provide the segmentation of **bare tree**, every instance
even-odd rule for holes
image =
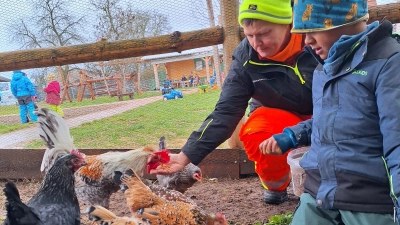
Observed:
[[[106,39],[112,41],[141,38],[160,35],[169,32],[171,28],[170,27],[168,18],[164,15],[155,11],[151,11],[135,10],[129,3],[123,4],[121,0],[91,0],[91,4],[99,14],[98,15],[98,24],[94,26],[96,31],[95,35],[97,39]],[[124,74],[132,74],[138,67],[137,67],[131,63],[140,59],[132,58],[129,59],[124,59],[114,60],[119,62],[119,64],[115,64],[114,68],[121,76],[122,91],[126,93],[126,83]]]
[[[208,27],[211,25],[210,17],[210,13],[209,11],[211,6],[213,11],[212,14],[219,13],[220,11],[220,0],[205,0],[199,1],[195,0],[191,0],[191,6],[192,4],[191,10],[192,14],[191,14],[194,19],[193,21],[194,21],[201,26]],[[214,22],[214,24],[219,22],[217,21],[212,21]],[[212,19],[215,20],[214,16]]]
[[[53,46],[65,46],[83,42],[84,40],[83,36],[79,33],[84,22],[84,17],[77,18],[76,19],[68,9],[67,4],[71,1],[63,0],[32,0],[32,5],[35,15],[26,18],[22,18],[10,25],[10,30],[12,33],[12,41],[21,45],[21,48],[41,48]],[[62,67],[62,74],[60,74],[61,78],[64,80],[69,69],[68,65]]]

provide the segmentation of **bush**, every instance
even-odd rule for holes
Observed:
[[[273,216],[269,218],[268,223],[263,224],[265,225],[289,225],[291,223],[292,219],[292,212],[287,212],[286,214],[276,215]]]

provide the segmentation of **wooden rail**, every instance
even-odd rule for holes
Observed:
[[[249,161],[244,151],[239,149],[216,149],[205,158],[199,165],[202,170],[204,177],[213,178],[229,178],[238,179],[242,175],[254,174],[254,162]],[[41,174],[40,169],[42,159],[45,149],[0,149],[0,179],[39,179],[43,178],[43,174]],[[131,149],[80,149],[80,151],[88,155],[95,155],[104,153],[110,151],[127,151]],[[171,152],[178,153],[181,149],[170,149]],[[150,175],[146,175],[146,178],[155,179],[155,176]]]
[[[223,42],[223,29],[217,26],[211,28],[187,32],[182,32],[176,31],[171,34],[154,37],[138,39],[117,41],[113,42],[101,41],[93,43],[61,47],[56,47],[24,50],[0,53],[0,72],[18,69],[40,68],[43,67],[63,65],[79,63],[103,61],[107,61],[115,59],[135,57],[173,52],[180,52],[185,50],[219,44]]]

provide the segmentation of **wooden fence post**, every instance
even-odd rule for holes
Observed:
[[[237,0],[232,1],[221,1],[221,12],[223,20],[224,35],[223,50],[224,72],[226,77],[232,62],[232,54],[235,49],[239,44],[241,40],[240,37],[240,29],[238,21],[238,13],[239,5]],[[239,138],[239,132],[242,125],[246,118],[242,118],[236,128],[234,132],[228,141],[230,148],[243,148],[243,145]]]

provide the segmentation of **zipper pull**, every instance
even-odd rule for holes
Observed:
[[[396,206],[394,206],[394,212],[393,217],[394,215],[394,220],[393,220],[395,224],[396,222]]]

